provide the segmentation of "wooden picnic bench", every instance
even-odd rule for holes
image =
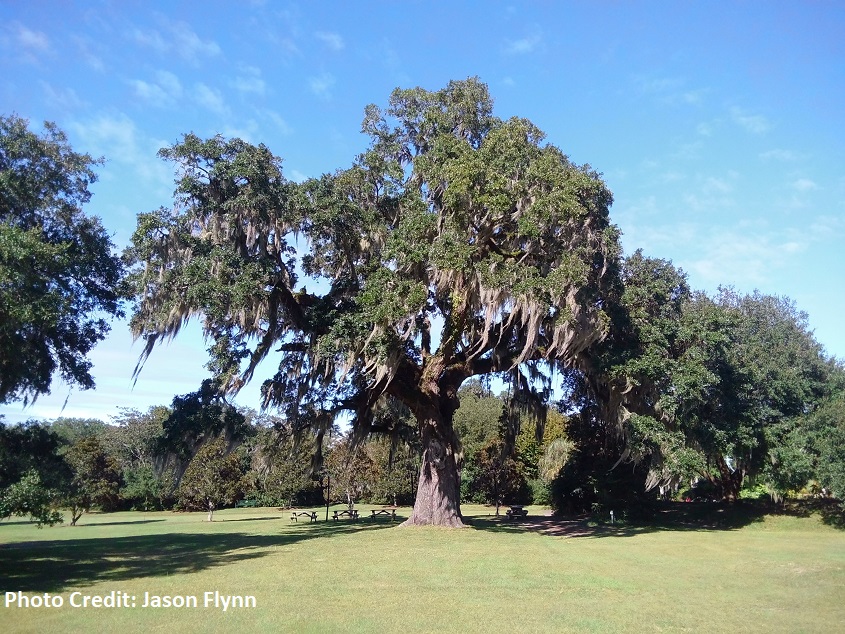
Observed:
[[[298,517],[308,517],[311,522],[317,522],[317,512],[311,512],[303,511],[299,512],[293,511],[291,517],[291,521],[298,522]]]
[[[521,519],[527,517],[528,511],[521,505],[512,505],[506,513],[507,519],[512,520]]]
[[[340,511],[334,510],[332,520],[338,520],[344,517],[347,517],[353,520],[358,520],[358,511],[353,509],[354,510],[344,510]]]
[[[379,516],[383,515],[386,516],[390,516],[391,520],[392,521],[396,519],[396,514],[395,509],[392,508],[388,509],[373,509],[371,512],[371,519],[375,520]]]

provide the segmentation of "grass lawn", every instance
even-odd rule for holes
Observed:
[[[290,522],[290,512],[273,509],[235,509],[217,512],[213,523],[204,522],[205,513],[121,513],[83,516],[79,526],[37,529],[26,522],[0,522],[0,632],[171,632],[193,631],[370,632],[471,632],[486,631],[551,632],[836,632],[845,630],[845,531],[825,525],[818,517],[754,515],[715,525],[709,521],[668,519],[659,526],[591,526],[584,522],[514,525],[491,518],[489,508],[469,505],[462,510],[474,526],[465,530],[399,529],[388,520],[324,522],[324,509],[317,524]],[[70,598],[112,593],[135,597],[136,608],[69,607]],[[64,607],[6,607],[5,592],[21,590],[27,595],[61,595]],[[255,608],[203,608],[204,592],[255,597]],[[197,596],[198,608],[141,607],[145,595]]]

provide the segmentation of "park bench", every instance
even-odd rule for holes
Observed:
[[[507,519],[511,520],[515,520],[520,519],[527,517],[528,513],[527,509],[520,505],[515,505],[510,507],[506,514]]]
[[[332,520],[338,520],[344,517],[347,517],[353,520],[358,520],[358,511],[353,509],[354,510],[344,510],[340,511],[334,510]]]
[[[317,512],[305,512],[307,511],[298,512],[294,511],[291,516],[291,521],[298,522],[298,517],[308,517],[311,522],[317,522]]]
[[[396,516],[395,509],[379,509],[378,510],[374,509],[371,512],[371,519],[375,520],[378,516],[382,516],[382,515],[391,517],[391,521],[396,520]]]

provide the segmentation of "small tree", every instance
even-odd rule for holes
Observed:
[[[508,452],[505,442],[500,439],[493,439],[478,453],[472,485],[473,493],[477,494],[486,502],[495,504],[497,517],[501,505],[506,502],[512,502],[522,501],[527,495],[527,483],[521,472],[517,463]]]
[[[356,446],[350,438],[343,438],[331,447],[326,457],[326,467],[332,483],[333,499],[344,499],[350,510],[354,507],[355,501],[359,499],[372,489],[374,479],[375,464],[361,446]]]
[[[67,450],[65,458],[73,473],[73,477],[63,496],[64,502],[71,507],[71,525],[75,525],[82,514],[89,511],[92,506],[96,505],[108,510],[112,508],[119,498],[118,494],[121,483],[121,474],[116,460],[106,454],[97,437],[89,436],[81,439]]]
[[[366,443],[365,449],[374,465],[372,488],[370,501],[374,503],[407,504],[413,503],[416,486],[416,476],[419,471],[419,447],[415,445],[401,444],[394,447],[388,439],[372,439]]]
[[[31,470],[25,474],[21,480],[0,492],[0,520],[13,515],[20,516],[28,516],[40,528],[45,524],[49,526],[63,522],[63,515],[54,508],[57,496],[57,492],[46,487],[42,481],[37,471]]]
[[[213,511],[220,507],[235,504],[243,494],[244,487],[242,462],[235,453],[227,453],[227,445],[221,437],[205,444],[197,453],[191,461],[184,473],[178,491],[180,504],[189,509],[202,509],[208,511],[208,522],[213,521]]]
[[[311,470],[315,444],[313,436],[305,436],[296,441],[290,428],[281,421],[274,421],[274,426],[260,428],[254,438],[250,440],[251,467],[249,473],[249,479],[252,490],[247,496],[266,506],[293,506],[305,503],[319,502],[322,498],[319,482],[313,476]]]
[[[121,492],[121,497],[135,508],[146,510],[165,507],[173,502],[175,489],[178,484],[174,468],[163,460],[158,460],[159,445],[164,439],[164,423],[172,414],[171,408],[163,406],[153,406],[145,413],[130,409],[123,409],[108,428],[102,439],[106,451],[117,460],[123,473],[125,485]]]
[[[131,502],[133,509],[146,511],[167,508],[173,504],[176,485],[176,478],[172,469],[166,467],[160,474],[150,464],[126,468],[123,472],[125,485],[121,491],[121,497],[125,500]]]

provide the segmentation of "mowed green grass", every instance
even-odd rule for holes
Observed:
[[[0,522],[0,592],[21,590],[29,594],[58,593],[64,598],[65,608],[15,608],[0,600],[0,632],[91,632],[276,631],[287,632],[471,632],[504,631],[535,632],[836,632],[845,630],[845,532],[825,525],[816,517],[763,516],[744,522],[740,528],[718,529],[679,525],[658,529],[646,526],[593,527],[575,522],[556,536],[493,519],[486,507],[463,508],[474,527],[463,530],[396,527],[388,521],[325,522],[292,524],[289,512],[272,509],[235,509],[215,513],[215,522],[206,523],[204,514],[122,513],[83,516],[79,526],[38,529],[24,522]],[[136,596],[136,608],[69,608],[70,592],[103,596],[112,590]],[[216,591],[225,595],[254,595],[258,607],[223,610],[202,607],[203,593]],[[196,595],[199,608],[140,608],[145,592],[157,595]]]

